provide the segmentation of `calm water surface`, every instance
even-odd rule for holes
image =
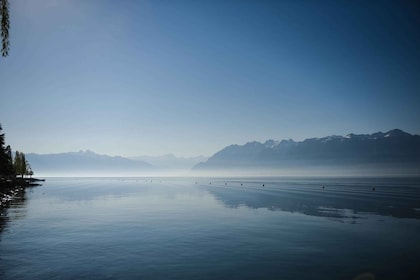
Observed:
[[[411,178],[395,179],[345,179],[319,178],[223,179],[113,178],[50,178],[42,186],[26,190],[1,217],[3,224],[0,228],[0,279],[304,279],[353,279],[361,273],[371,273],[378,279],[420,279],[420,180]]]

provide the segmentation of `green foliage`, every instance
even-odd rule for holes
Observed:
[[[9,17],[9,5],[8,0],[0,0],[0,10],[1,26],[1,30],[2,46],[1,48],[2,56],[5,57],[8,55],[10,42],[9,39],[9,30],[10,26]]]
[[[29,173],[29,169],[30,167],[25,158],[25,154],[18,151],[16,151],[14,161],[14,166],[16,174],[16,175],[20,176],[19,175],[23,178],[24,175],[28,175]]]
[[[5,136],[3,132],[2,134],[2,128],[0,124],[0,177],[7,177],[14,176],[14,170],[12,162],[12,155],[10,146],[5,147]]]
[[[32,176],[33,174],[33,172],[30,165],[26,159],[25,156],[25,154],[18,151],[16,151],[14,161],[14,167],[16,175],[19,176],[19,174],[22,178],[25,176]]]
[[[12,151],[10,145],[8,145],[5,149],[5,150],[9,164],[12,165],[13,163]]]
[[[5,146],[5,136],[2,132],[2,128],[0,124],[0,178],[10,178],[19,175],[23,178],[25,176],[32,176],[33,172],[30,165],[25,158],[25,154],[18,151],[15,152],[15,156],[13,160],[12,154],[12,150],[10,146]]]

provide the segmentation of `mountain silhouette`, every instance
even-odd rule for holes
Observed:
[[[99,175],[132,174],[134,175],[140,172],[155,170],[153,166],[143,161],[133,160],[118,156],[100,155],[88,150],[84,151],[52,154],[37,154],[31,153],[26,155],[27,160],[29,161],[34,171],[39,174],[60,175]]]
[[[275,141],[269,140],[263,143],[254,141],[241,145],[231,145],[226,147],[212,156],[205,162],[200,163],[195,166],[193,170],[200,171],[222,169],[272,168],[325,167],[347,167],[351,166],[383,168],[398,170],[411,169],[419,171],[420,161],[420,136],[410,134],[399,129],[394,129],[384,133],[380,132],[369,134],[349,134],[345,136],[329,136],[321,138],[312,138],[297,142],[290,140]]]

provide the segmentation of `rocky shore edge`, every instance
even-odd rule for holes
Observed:
[[[30,178],[26,178],[6,179],[0,178],[0,210],[8,206],[9,204],[17,194],[23,191],[27,187],[32,187],[41,185],[40,181],[41,182],[45,181],[45,179]]]

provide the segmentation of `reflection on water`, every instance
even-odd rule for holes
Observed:
[[[1,233],[0,248],[0,279],[224,279],[353,279],[358,275],[375,275],[376,279],[420,279],[418,264],[420,257],[420,220],[415,208],[420,209],[417,181],[402,180],[290,179],[186,179],[165,179],[117,178],[49,179],[43,186],[27,190],[7,209],[7,222]]]
[[[420,187],[418,179],[408,178],[393,179],[389,178],[379,179],[356,179],[311,179],[307,181],[299,180],[299,184],[292,180],[276,179],[267,181],[251,179],[245,180],[234,180],[224,179],[213,180],[212,184],[202,184],[203,188],[213,195],[227,207],[232,208],[243,206],[256,209],[261,208],[292,212],[297,212],[309,215],[336,218],[342,218],[359,219],[363,214],[370,213],[385,216],[420,219]]]
[[[12,220],[21,219],[25,217],[27,212],[26,205],[27,198],[26,197],[26,189],[22,189],[18,188],[16,193],[12,199],[5,208],[1,209],[0,210],[0,234],[7,225],[8,220]],[[1,234],[0,237],[1,239]]]

